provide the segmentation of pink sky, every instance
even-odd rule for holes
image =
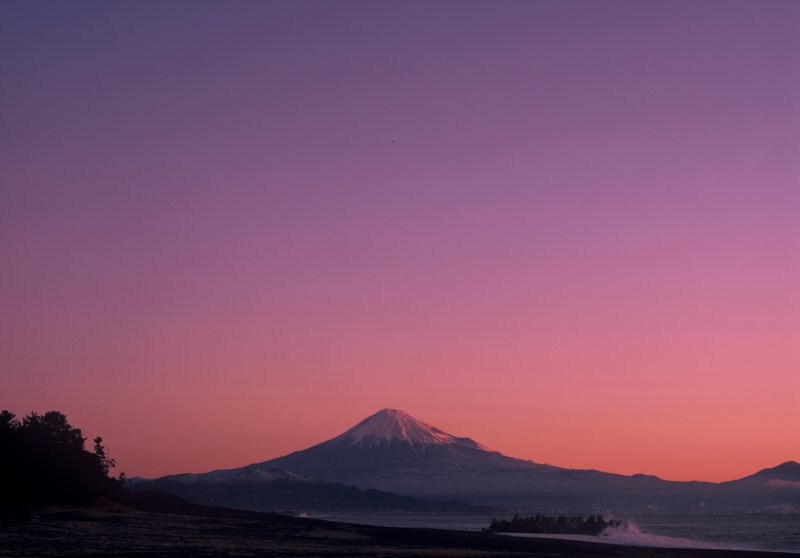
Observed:
[[[454,435],[467,436],[509,455],[562,466],[688,479],[729,480],[800,456],[800,4],[795,1],[716,2],[304,2],[127,4],[3,2],[0,6],[0,209],[0,290],[0,406],[19,414],[58,408],[89,435],[101,434],[128,476],[205,471],[269,459],[330,438],[382,407],[397,407]]]

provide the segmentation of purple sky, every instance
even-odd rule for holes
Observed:
[[[0,6],[0,284],[3,300],[0,322],[1,405],[19,413],[57,408],[90,433],[102,432],[129,474],[155,474],[238,465],[278,455],[333,435],[382,407],[400,407],[454,434],[468,435],[509,454],[563,465],[721,480],[800,455],[800,156],[800,1],[412,2],[46,2],[5,0]],[[625,436],[601,444],[581,425],[600,419]]]

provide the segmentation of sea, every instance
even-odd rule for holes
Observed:
[[[666,515],[612,516],[624,521],[627,527],[605,531],[600,537],[558,535],[562,538],[638,546],[681,548],[709,548],[733,550],[763,550],[795,552],[800,554],[800,514],[789,514],[689,515]],[[493,514],[481,514],[389,512],[309,512],[307,516],[335,521],[371,525],[451,529],[475,531],[488,527]]]

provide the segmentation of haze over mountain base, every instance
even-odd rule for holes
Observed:
[[[648,475],[622,475],[593,470],[568,469],[510,457],[489,449],[469,438],[454,436],[396,409],[383,409],[340,435],[311,447],[282,457],[229,470],[220,470],[194,475],[173,475],[135,484],[136,489],[155,488],[180,495],[192,501],[257,509],[269,509],[268,501],[259,502],[257,494],[278,470],[283,475],[300,475],[307,482],[342,483],[362,489],[373,489],[429,500],[456,500],[467,503],[537,511],[564,511],[580,513],[608,512],[623,513],[661,512],[670,513],[768,512],[783,513],[800,510],[800,463],[788,462],[741,479],[722,483],[669,481]],[[233,489],[223,489],[225,485],[243,487],[251,494],[250,502],[244,507]],[[307,501],[299,498],[294,502],[302,509],[314,509]],[[321,499],[316,504],[321,510],[336,506]],[[290,497],[281,502],[286,507],[292,503]]]

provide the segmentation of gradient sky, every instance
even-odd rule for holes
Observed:
[[[469,436],[503,453],[562,466],[655,474],[672,479],[728,480],[800,456],[800,1],[593,1],[45,2],[0,2],[0,406],[19,414],[58,408],[90,436],[101,434],[127,475],[154,475],[237,466],[278,456],[334,436],[382,407],[396,407],[456,435]]]

